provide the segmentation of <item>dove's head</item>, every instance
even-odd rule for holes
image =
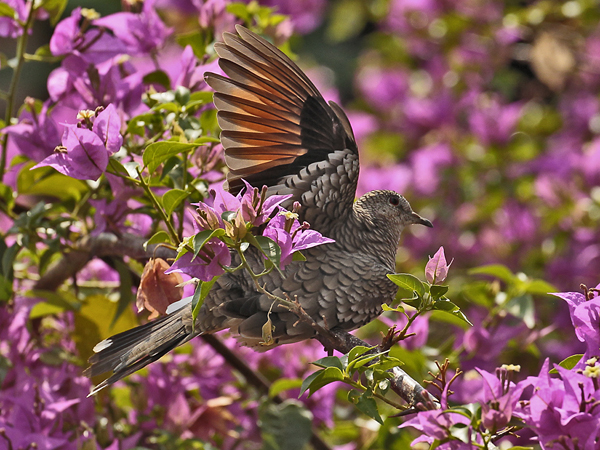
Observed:
[[[417,224],[433,227],[431,221],[422,217],[413,211],[408,201],[401,195],[393,191],[387,190],[376,190],[368,193],[359,198],[355,204],[354,209],[360,221],[377,234],[384,234],[391,240],[398,242],[401,232],[406,225]]]

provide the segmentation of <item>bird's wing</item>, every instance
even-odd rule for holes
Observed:
[[[206,73],[206,81],[215,90],[214,102],[218,110],[218,121],[222,129],[221,140],[225,150],[225,160],[230,169],[228,176],[229,190],[235,193],[243,187],[242,178],[256,187],[269,186],[269,194],[293,194],[290,202],[299,201],[302,206],[301,217],[321,232],[326,232],[328,226],[349,211],[355,196],[359,168],[357,147],[349,121],[339,106],[332,102],[328,104],[308,77],[283,53],[267,41],[241,26],[236,26],[238,34],[224,33],[224,42],[215,44],[215,49],[220,58],[219,64],[228,78],[212,73]]]

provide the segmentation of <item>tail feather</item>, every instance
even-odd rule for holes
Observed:
[[[199,333],[191,331],[191,307],[185,307],[164,317],[111,337],[101,342],[94,347],[95,354],[89,358],[90,365],[84,372],[85,376],[92,377],[110,371],[114,372],[111,376],[93,388],[89,395],[93,394],[134,372],[159,359],[168,352],[192,338]]]

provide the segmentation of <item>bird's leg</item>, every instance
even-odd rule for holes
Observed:
[[[293,307],[285,306],[298,317],[297,323],[301,321],[308,324],[312,327],[316,334],[317,339],[322,343],[329,356],[332,356],[335,348],[336,337],[330,331],[325,318],[323,316],[324,327],[318,324],[304,309],[300,303],[297,295],[294,295],[294,300],[292,301],[287,293],[285,295],[288,301],[293,304]],[[325,340],[325,343],[322,341]]]
[[[335,350],[333,346],[331,347],[324,347],[324,350],[327,352],[328,356],[333,356],[334,350]],[[329,326],[328,326],[326,317],[323,315],[320,316],[322,317],[325,327],[325,329],[329,331]]]

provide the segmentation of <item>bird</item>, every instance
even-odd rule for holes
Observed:
[[[290,195],[286,207],[299,202],[299,220],[334,241],[302,251],[306,261],[293,261],[281,272],[273,271],[261,278],[265,290],[282,298],[295,298],[315,323],[328,329],[355,330],[382,314],[382,305],[393,301],[399,288],[386,276],[395,272],[395,257],[403,229],[412,223],[433,227],[432,222],[413,211],[408,201],[399,193],[389,190],[372,191],[355,200],[359,171],[358,147],[350,122],[340,106],[333,101],[327,102],[305,73],[287,56],[264,38],[238,24],[235,33],[223,33],[223,41],[213,44],[224,75],[205,73],[205,81],[214,91],[214,100],[228,172],[227,181],[229,191],[235,194],[244,187],[244,181],[257,188],[267,187],[267,195]],[[109,372],[113,373],[93,389],[92,394],[158,359],[180,345],[199,335],[229,328],[241,344],[263,352],[279,345],[314,338],[316,329],[259,291],[249,276],[241,270],[219,276],[206,298],[195,322],[189,305],[158,319],[108,338],[96,345],[84,374],[90,377]],[[264,342],[263,327],[269,319],[273,328],[269,342]],[[259,264],[261,255],[249,251],[249,258]]]

